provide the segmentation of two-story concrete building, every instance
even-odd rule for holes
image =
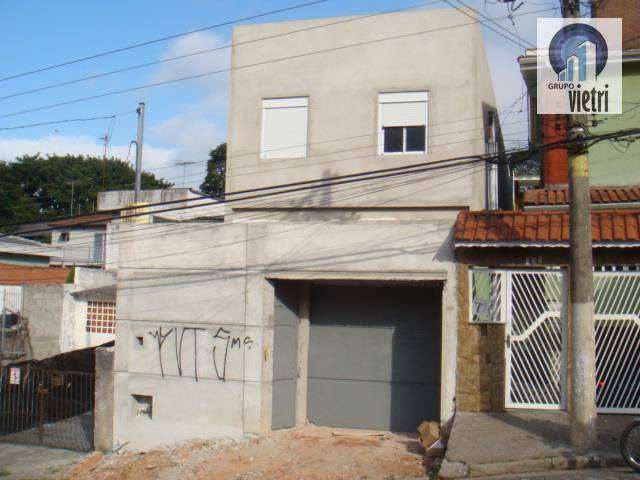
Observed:
[[[223,223],[135,224],[110,225],[110,235],[118,244],[117,326],[114,377],[114,444],[137,450],[194,438],[241,437],[310,422],[329,426],[409,431],[426,419],[450,420],[456,408],[457,290],[451,230],[459,211],[498,207],[500,177],[495,166],[481,162],[445,161],[450,158],[482,155],[500,149],[500,136],[489,70],[479,25],[456,10],[422,10],[407,13],[244,26],[235,29],[233,39],[226,196],[230,210]],[[365,172],[418,165],[422,170],[360,176]]]

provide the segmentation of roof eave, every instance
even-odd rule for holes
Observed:
[[[470,248],[569,248],[569,242],[551,242],[497,241],[490,242],[464,241],[455,241],[453,246],[457,249]],[[593,242],[591,247],[596,248],[640,248],[640,242]]]

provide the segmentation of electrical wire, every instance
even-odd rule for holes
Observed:
[[[348,192],[358,188],[367,188],[364,192],[347,197],[338,198],[337,202],[371,195],[388,189],[432,179],[442,175],[450,175],[457,172],[477,168],[474,166],[465,166],[461,167],[453,167],[448,171],[426,177],[424,175],[408,180],[402,180],[402,183],[396,183],[388,187],[383,186],[393,180],[383,178],[373,182],[354,186],[350,185],[343,189]],[[111,233],[118,235],[117,241],[110,241],[109,245],[123,244],[125,237],[133,239],[143,231],[146,240],[155,234],[146,233],[150,230],[161,230],[168,224],[164,223],[153,223],[153,225],[137,228],[133,231],[127,231],[128,235],[121,231]],[[241,222],[254,221],[271,216],[271,212],[267,211],[234,218],[234,222]],[[277,203],[269,203],[268,207],[289,206],[295,201],[297,193],[284,195]],[[212,227],[210,223],[195,225],[191,223],[183,223],[178,226],[172,225],[174,229],[185,229],[191,231]],[[315,207],[321,207],[337,200],[332,194],[331,198],[324,199]],[[270,202],[270,199],[253,201],[251,208],[258,208],[266,202]],[[372,206],[379,206],[403,197],[398,197],[394,199],[381,200]],[[210,245],[208,248],[230,245],[226,243],[221,245]],[[377,184],[383,185],[378,189],[371,189]],[[93,245],[92,240],[86,244],[87,248]],[[74,247],[81,247],[81,243],[74,243]],[[341,193],[340,189],[336,189],[335,194]],[[430,184],[427,189],[436,187]],[[162,231],[156,235],[165,235]],[[457,180],[455,178],[444,183]],[[156,212],[149,212],[150,216]],[[110,264],[119,262],[106,262]],[[33,252],[39,250],[34,248]]]
[[[591,146],[602,141],[620,139],[624,136],[640,137],[640,128],[634,129],[627,129],[603,135],[589,137],[587,140],[592,140],[588,146]],[[368,181],[374,179],[388,179],[389,177],[407,174],[412,174],[439,169],[439,167],[451,168],[451,165],[441,165],[430,169],[414,170],[407,172],[397,172],[376,177],[370,177],[363,179]],[[160,213],[164,211],[171,211],[192,208],[192,206],[181,207],[155,211],[119,217],[122,219],[142,215],[150,215]],[[244,197],[237,199],[213,202],[211,204],[229,203],[233,201],[243,201],[266,197],[274,194],[274,192],[266,195],[257,195]],[[540,145],[534,148],[530,148],[526,149],[532,154],[540,149],[556,147],[560,144],[568,144],[567,140],[560,142],[555,142],[548,144]],[[461,162],[453,167],[460,167],[461,165],[472,166],[476,163],[481,162],[492,161],[487,158],[477,158],[473,161]],[[297,188],[281,192],[276,192],[275,195],[285,193],[300,192],[308,188]],[[349,181],[335,182],[327,186],[333,186],[342,184],[353,183]],[[526,161],[529,157],[520,159],[516,162],[508,162],[509,165]],[[325,187],[326,185],[317,185],[309,188],[314,188]],[[367,191],[362,195],[370,195],[372,191]],[[290,199],[286,199],[287,204],[290,204]],[[160,227],[164,224],[156,224]]]
[[[497,26],[499,28],[505,31],[510,35],[513,35],[521,41],[514,41],[511,37],[504,34],[481,21],[480,21],[485,27],[509,41],[515,44],[520,48],[522,48],[522,41],[532,47],[534,45],[523,38],[513,33],[492,19],[486,16],[477,10],[466,4],[460,0],[455,0],[464,7],[472,11],[486,20]],[[443,0],[449,5],[470,18],[476,19],[463,9],[455,5],[449,0]],[[511,19],[513,17],[511,14],[505,18]]]
[[[206,31],[268,16],[327,2],[329,0],[315,0],[279,9],[269,11],[254,15],[243,17],[220,23],[199,28],[176,34],[161,37],[106,51],[52,65],[41,67],[28,71],[3,77],[0,77],[0,82],[19,78],[54,69],[102,57],[170,40],[178,38],[195,33]]]
[[[225,199],[172,208],[155,210],[154,214],[177,210],[183,210],[195,208],[202,206],[224,204],[261,198],[267,196],[329,187],[361,181],[368,181],[379,178],[419,173],[425,171],[437,170],[455,165],[471,164],[482,162],[498,163],[498,159],[506,155],[527,151],[532,154],[543,149],[566,145],[568,141],[560,141],[541,145],[491,154],[469,155],[429,162],[369,171],[318,179],[314,179],[229,192],[225,193]],[[117,213],[139,209],[141,206],[130,206],[103,211],[104,214]],[[146,204],[145,208],[181,203],[185,203],[185,199]],[[607,138],[616,138],[621,135],[638,134],[640,129],[630,129],[608,135]],[[121,220],[150,214],[146,211],[119,216]],[[38,233],[55,229],[53,228],[42,228],[20,232],[24,235],[28,233]],[[74,223],[76,226],[95,224],[95,220],[88,220]],[[245,195],[237,198],[227,199],[226,196]],[[11,234],[12,233],[0,235],[0,239]],[[82,214],[71,218],[82,218]],[[595,139],[600,137],[594,136],[589,139]],[[8,223],[0,227],[10,226]],[[203,201],[209,197],[203,197]],[[194,202],[200,199],[193,199]]]
[[[79,98],[5,114],[0,115],[0,118],[6,118],[14,116],[87,101],[103,98],[110,96],[133,92],[141,90],[205,77],[222,73],[271,64],[305,57],[315,55],[334,52],[357,47],[377,44],[383,42],[402,39],[425,34],[473,25],[482,22],[477,21],[450,26],[442,27],[386,37],[350,44],[293,55],[242,65],[200,73],[162,81],[154,82],[86,97]],[[549,11],[550,9],[533,11],[520,14],[520,16],[527,15]],[[497,17],[492,20],[495,20],[506,17]]]
[[[44,122],[23,125],[4,127],[0,127],[0,131],[5,131],[22,129],[36,127],[51,125],[68,123],[85,122],[93,121],[97,120],[114,119],[117,117],[129,114],[135,113],[135,109],[131,111],[129,111],[117,114],[108,115],[91,117],[75,118],[60,120],[56,120]]]
[[[0,100],[3,100],[38,92],[91,80],[161,64],[227,49],[235,47],[309,31],[325,28],[336,25],[358,21],[382,15],[410,10],[419,7],[424,7],[443,2],[445,0],[437,0],[426,3],[423,2],[405,7],[384,11],[366,15],[342,19],[337,21],[319,25],[314,25],[307,27],[239,42],[231,43],[222,46],[191,52],[186,54],[165,58],[158,60],[91,75],[57,83],[18,92],[4,96],[0,96]]]

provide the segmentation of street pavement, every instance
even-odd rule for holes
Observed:
[[[592,469],[572,471],[551,472],[532,474],[509,475],[493,477],[485,477],[481,480],[640,480],[640,473],[635,473],[629,468],[614,468],[612,469]]]
[[[3,480],[60,478],[60,473],[69,465],[84,457],[86,454],[69,450],[57,449],[35,446],[13,444],[0,442],[0,477]]]

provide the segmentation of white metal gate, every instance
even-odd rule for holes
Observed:
[[[568,276],[564,270],[492,270],[491,280],[499,282],[500,288],[491,287],[489,295],[501,305],[496,309],[503,313],[494,315],[495,320],[502,318],[506,325],[506,374],[505,405],[509,408],[528,408],[557,409],[564,408],[566,396],[566,361],[567,343],[566,332],[568,304]],[[595,315],[597,408],[599,413],[640,413],[640,271],[628,272],[594,272],[594,311]]]
[[[636,272],[595,272],[594,279],[595,328],[596,340],[597,394],[596,398],[599,413],[640,413],[640,274]]]
[[[505,405],[509,408],[525,408],[556,409],[563,408],[565,403],[566,353],[566,273],[560,270],[504,271],[502,276],[506,286],[506,372]]]

